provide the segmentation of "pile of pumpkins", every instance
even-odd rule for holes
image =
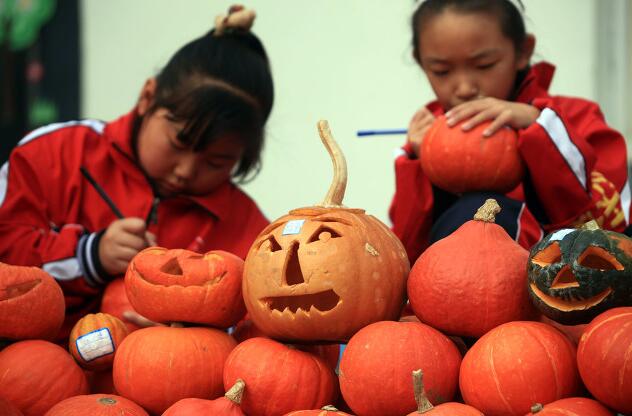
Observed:
[[[86,315],[74,325],[67,345],[53,342],[64,320],[64,298],[56,281],[41,269],[0,264],[0,340],[9,340],[0,347],[0,415],[48,416],[103,415],[340,415],[545,415],[569,414],[594,415],[632,414],[632,312],[631,301],[632,241],[620,234],[591,227],[553,232],[529,252],[518,245],[493,219],[501,207],[490,199],[457,231],[430,246],[411,267],[401,242],[377,218],[342,205],[346,184],[346,163],[325,122],[318,123],[320,135],[334,162],[334,180],[323,203],[291,211],[261,231],[244,261],[228,252],[216,251],[201,254],[181,249],[146,248],[131,261],[125,277],[111,282],[103,294],[100,313]]]

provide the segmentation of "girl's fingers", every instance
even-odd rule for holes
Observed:
[[[506,125],[511,119],[511,116],[509,112],[502,112],[499,116],[495,118],[492,122],[483,132],[483,136],[487,137],[491,136]]]
[[[490,120],[495,118],[497,114],[493,109],[488,109],[478,113],[476,113],[461,125],[462,130],[466,131],[470,130],[485,121]]]

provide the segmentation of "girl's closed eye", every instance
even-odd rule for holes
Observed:
[[[477,69],[482,70],[487,70],[493,68],[497,63],[497,61],[492,61],[494,62],[483,63],[476,65]]]

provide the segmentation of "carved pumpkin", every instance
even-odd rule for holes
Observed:
[[[151,413],[160,414],[176,402],[184,398],[198,398],[215,399],[223,394],[222,374],[225,361],[229,354],[236,344],[232,337],[222,331],[210,328],[193,327],[185,328],[156,326],[137,330],[128,335],[121,344],[114,359],[113,372],[114,385],[119,394],[139,404]]]
[[[326,122],[322,120],[318,125],[320,135],[332,158],[335,172],[333,182],[323,203],[319,206],[296,209],[272,223],[260,233],[247,255],[244,272],[243,295],[250,317],[263,332],[274,338],[290,341],[346,341],[359,329],[375,321],[397,319],[404,304],[406,278],[410,269],[406,253],[400,241],[382,222],[360,209],[350,209],[342,206],[347,177],[345,159],[332,137]]]
[[[88,385],[83,371],[67,351],[55,344],[42,340],[27,340],[17,342],[0,351],[0,396],[14,405],[26,416],[43,416],[52,406],[69,397],[88,393]]]
[[[408,296],[414,313],[420,320],[450,335],[465,336],[478,338],[491,329],[505,322],[530,319],[534,312],[526,287],[526,265],[529,253],[512,239],[502,227],[494,223],[496,214],[501,209],[495,200],[489,198],[472,219],[448,236],[436,242],[423,252],[413,266],[408,281]]]
[[[333,406],[327,405],[318,410],[300,410],[291,412],[284,415],[285,416],[352,416],[347,413],[340,411]]]
[[[86,369],[99,371],[111,369],[115,353],[123,339],[128,335],[128,329],[122,321],[115,317],[108,314],[100,313],[95,314],[87,314],[76,323],[71,331],[69,339],[69,350],[71,354],[80,365]]]
[[[81,395],[72,397],[64,400],[58,403],[49,410],[44,416],[107,416],[114,415],[137,416],[148,416],[148,414],[142,407],[130,400],[116,395],[94,394],[89,395]]]
[[[339,374],[340,388],[345,401],[355,414],[364,415],[396,416],[405,415],[417,408],[411,378],[412,370],[421,368],[424,372],[428,398],[434,403],[439,404],[452,399],[457,389],[459,368],[461,363],[461,356],[457,348],[449,338],[433,328],[423,323],[382,321],[371,324],[357,332],[350,340],[342,355]]]
[[[423,372],[420,368],[412,372],[415,401],[417,404],[417,411],[408,414],[407,416],[417,416],[421,414],[429,416],[484,416],[483,413],[472,407],[458,402],[447,402],[434,406],[431,403],[426,396],[423,384]]]
[[[116,317],[124,322],[130,332],[140,329],[140,326],[129,320],[124,316],[124,312],[129,311],[136,312],[128,299],[125,286],[125,278],[117,278],[108,283],[103,293],[100,309],[100,312],[109,314]]]
[[[65,315],[65,303],[62,290],[53,277],[40,268],[23,266],[16,266],[0,263],[0,338],[4,338],[16,340],[25,339],[39,339],[54,340],[63,323]]]
[[[503,324],[491,330],[474,343],[463,359],[460,370],[459,383],[463,399],[465,403],[478,409],[487,416],[522,416],[529,412],[534,403],[547,403],[576,394],[579,386],[575,347],[565,336],[553,327],[539,322],[517,321]]]
[[[187,398],[180,400],[167,409],[161,416],[194,416],[207,415],[230,416],[244,416],[245,414],[240,407],[245,387],[243,380],[238,379],[234,385],[224,394],[224,396],[214,400],[209,400],[194,398]]]
[[[620,233],[599,229],[595,221],[590,221],[581,229],[563,229],[552,233],[531,249],[528,266],[529,283],[528,288],[532,301],[542,314],[562,324],[571,325],[586,323],[603,311],[616,306],[632,306],[632,239]]]
[[[242,411],[251,416],[278,416],[293,410],[320,407],[335,400],[336,391],[336,378],[334,373],[320,357],[291,348],[276,341],[262,337],[249,339],[237,345],[226,360],[223,377],[225,389],[231,387],[238,379],[242,379],[247,386],[241,404]]]
[[[632,415],[632,367],[631,363],[632,341],[632,307],[620,307],[611,309],[597,316],[586,328],[579,341],[577,352],[577,361],[580,374],[585,386],[595,399],[623,414]]]
[[[595,416],[612,416],[613,413],[597,401],[588,398],[580,397],[572,397],[570,398],[560,399],[543,406],[542,404],[536,404],[531,408],[531,412],[524,416],[538,415],[537,416]]]
[[[209,325],[220,328],[228,328],[240,320],[245,313],[241,289],[243,262],[239,257],[224,251],[212,251],[202,254],[182,249],[168,249],[160,247],[149,247],[140,252],[132,259],[126,273],[125,282],[129,301],[139,314],[154,322],[189,322]]]
[[[462,131],[460,124],[453,127],[448,126],[444,116],[439,116],[428,131],[422,142],[419,157],[422,168],[431,183],[440,188],[453,193],[458,193],[474,191],[493,191],[501,193],[505,193],[516,187],[521,181],[524,174],[524,164],[518,150],[518,137],[515,131],[507,127],[500,129],[490,137],[483,137],[483,131],[490,125],[491,121],[481,123],[469,131]]]

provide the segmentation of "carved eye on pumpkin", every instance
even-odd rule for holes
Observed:
[[[310,238],[307,243],[318,242],[316,241],[326,242],[333,238],[338,238],[341,236],[337,232],[330,228],[325,226],[321,226]]]
[[[281,250],[282,248],[275,238],[274,236],[270,235],[269,237],[263,240],[259,246],[259,250],[261,251],[268,252],[276,252]]]

